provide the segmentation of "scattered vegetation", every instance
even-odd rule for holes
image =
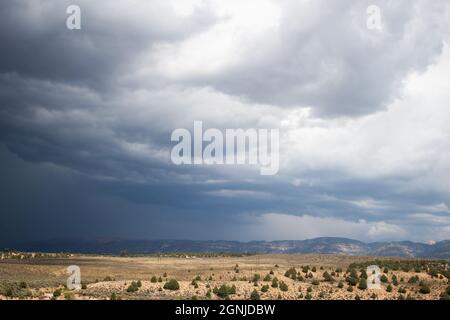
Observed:
[[[163,287],[163,288],[167,290],[171,290],[174,291],[179,290],[180,287],[178,281],[174,279],[171,279],[165,283]]]

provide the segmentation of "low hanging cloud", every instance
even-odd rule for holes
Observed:
[[[307,239],[319,237],[343,237],[361,239],[370,241],[375,239],[379,240],[388,239],[403,239],[407,236],[407,232],[401,227],[397,225],[384,222],[370,222],[363,220],[353,221],[342,219],[326,217],[316,217],[309,215],[304,215],[300,216],[277,213],[269,213],[256,217],[248,216],[244,218],[245,224],[246,220],[252,220],[252,225],[243,228],[247,237],[251,239],[280,240],[288,240]]]

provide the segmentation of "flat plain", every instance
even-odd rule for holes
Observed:
[[[385,300],[414,299],[427,300],[449,299],[449,261],[418,260],[330,255],[207,255],[183,254],[156,256],[111,256],[64,254],[53,254],[9,252],[2,254],[0,262],[0,299],[71,299],[233,299],[336,300]],[[66,268],[72,265],[80,266],[82,290],[69,290],[66,285],[68,276]],[[367,266],[377,264],[381,272],[366,274]],[[371,284],[378,284],[378,279],[380,284],[379,288],[370,288]]]

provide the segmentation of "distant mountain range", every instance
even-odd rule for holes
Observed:
[[[333,238],[329,237],[304,240],[278,241],[254,241],[248,242],[226,241],[166,240],[56,240],[18,245],[11,248],[17,250],[28,251],[85,253],[94,254],[117,254],[124,252],[131,254],[180,253],[205,253],[209,252],[222,253],[273,253],[296,254],[331,254],[361,256],[389,256],[419,258],[450,259],[450,240],[441,241],[431,245],[407,241],[366,243],[360,241],[343,238]]]

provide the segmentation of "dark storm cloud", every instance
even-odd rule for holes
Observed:
[[[237,128],[278,127],[282,120],[290,119],[289,108],[305,105],[324,118],[339,116],[356,116],[377,112],[398,95],[399,84],[409,73],[423,70],[435,61],[442,49],[445,1],[426,2],[422,1],[377,1],[382,10],[386,33],[370,33],[365,28],[367,2],[336,1],[332,3],[281,1],[281,15],[278,27],[259,38],[246,42],[238,62],[205,74],[201,68],[209,69],[205,60],[192,74],[156,72],[159,57],[154,48],[179,44],[200,34],[204,34],[228,19],[216,18],[208,6],[198,6],[190,15],[177,15],[168,1],[161,1],[77,1],[82,9],[82,31],[69,31],[65,26],[67,1],[20,1],[0,2],[0,134],[1,186],[0,240],[69,236],[145,238],[240,239],[283,236],[283,232],[269,235],[270,222],[284,224],[286,213],[307,230],[310,223],[326,219],[331,224],[346,219],[359,230],[354,235],[361,239],[371,238],[363,232],[373,231],[372,238],[391,237],[410,214],[423,212],[441,216],[445,206],[432,207],[448,199],[448,195],[434,192],[400,191],[407,182],[400,177],[357,177],[347,171],[329,165],[300,172],[307,184],[290,182],[305,163],[295,157],[295,145],[287,165],[278,177],[263,178],[255,171],[237,168],[176,167],[170,163],[170,132],[176,128],[191,128],[195,119],[217,128]],[[331,151],[317,143],[312,153],[312,164],[321,159],[321,147],[327,158],[334,158]],[[426,216],[418,214],[410,223],[412,231]],[[423,240],[427,233],[401,234]],[[208,51],[210,43],[206,42],[196,49]],[[250,229],[260,223],[260,230]],[[315,219],[302,218],[306,213]]]
[[[64,82],[76,82],[98,87],[113,82],[117,75],[132,71],[132,62],[156,43],[178,41],[204,29],[214,22],[214,17],[206,9],[193,12],[190,16],[184,18],[177,15],[168,1],[129,2],[125,1],[103,2],[82,0],[75,3],[81,7],[82,27],[78,32],[66,28],[66,8],[74,2],[66,0],[61,1],[41,0],[35,1],[20,0],[16,1],[1,1],[0,6],[0,36],[2,49],[0,53],[0,73],[15,72],[25,76]]]
[[[436,61],[442,51],[444,38],[448,37],[449,23],[445,13],[449,5],[448,1],[399,0],[355,1],[350,0],[336,1],[281,1],[281,16],[278,27],[269,30],[255,42],[248,44],[238,62],[218,73],[211,76],[192,78],[195,83],[213,85],[220,90],[236,95],[252,101],[290,107],[307,106],[317,115],[326,117],[345,116],[358,116],[372,113],[384,108],[394,99],[398,97],[398,92],[405,77],[412,72],[420,72]],[[366,12],[369,5],[378,5],[381,11],[382,31],[368,29],[366,23],[368,16]]]

